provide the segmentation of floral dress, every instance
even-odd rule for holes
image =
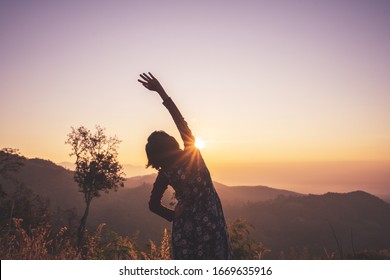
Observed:
[[[212,182],[210,174],[206,165],[199,151],[194,144],[194,137],[173,101],[169,98],[163,103],[171,114],[179,130],[185,146],[182,160],[178,165],[168,170],[162,169],[160,170],[153,188],[149,204],[152,211],[170,221],[173,221],[172,230],[172,250],[174,259],[232,259],[232,253],[226,224],[220,200]],[[175,191],[176,198],[178,202],[174,211],[161,205],[161,199],[169,184]]]

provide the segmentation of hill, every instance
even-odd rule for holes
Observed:
[[[265,201],[270,200],[282,196],[291,196],[293,197],[298,196],[302,196],[303,194],[298,193],[286,190],[272,188],[264,186],[228,186],[214,181],[214,185],[219,195],[222,202],[225,207],[237,207],[243,203]]]
[[[316,256],[325,255],[330,252],[336,252],[345,256],[367,249],[376,250],[390,247],[390,224],[389,220],[390,214],[390,205],[377,197],[362,191],[356,191],[349,193],[329,193],[321,195],[311,195],[296,197],[280,197],[276,199],[264,202],[250,203],[239,208],[228,208],[226,215],[231,216],[242,216],[252,223],[256,229],[255,235],[257,240],[261,240],[265,245],[272,249],[271,258],[277,258],[283,250],[284,256],[289,256],[294,259],[301,258],[310,259]]]
[[[215,186],[223,203],[225,215],[228,221],[243,217],[257,229],[252,234],[252,238],[262,242],[266,247],[271,249],[270,258],[284,257],[305,258],[324,255],[333,251],[340,251],[344,254],[348,254],[365,249],[371,249],[390,248],[390,224],[388,218],[390,214],[390,205],[373,195],[359,191],[344,194],[334,193],[329,193],[322,195],[305,195],[293,192],[261,186],[250,187],[244,186],[229,187],[220,183],[214,182]],[[137,232],[140,244],[146,243],[148,239],[159,240],[164,227],[170,229],[171,225],[159,217],[151,213],[148,208],[149,197],[156,174],[128,178],[125,183],[125,187],[101,196],[93,201],[90,209],[89,226],[94,227],[101,223],[106,223],[109,228],[123,235],[133,235]],[[49,199],[51,208],[74,209],[80,217],[84,207],[82,195],[73,179],[73,172],[46,160],[38,159],[23,159],[24,165],[18,173],[14,174],[18,181],[24,184],[42,197]],[[4,180],[0,182],[6,192],[11,192],[14,185]],[[172,190],[164,195],[163,202],[168,205],[172,200]]]
[[[77,185],[73,179],[73,171],[58,165],[50,161],[34,158],[36,159],[22,159],[23,166],[15,176],[19,182],[24,184],[41,196],[47,198],[51,201],[52,206],[64,208],[74,208],[78,209],[83,207],[82,195],[78,191]],[[300,194],[284,190],[279,190],[261,186],[253,187],[229,187],[220,183],[214,182],[216,188],[223,202],[227,205],[237,205],[248,202],[253,202],[262,201],[275,198],[281,195],[290,195],[295,196]],[[124,188],[119,189],[120,196],[126,196],[134,192],[134,198],[141,194],[139,190],[129,191],[129,189],[135,189],[138,187],[144,187],[145,193],[142,193],[148,200],[151,189],[157,174],[148,174],[150,175],[137,176],[126,179]],[[112,200],[112,198],[104,194],[98,200]],[[4,189],[10,191],[12,185],[6,184]],[[172,190],[167,192],[167,197],[171,198]],[[116,197],[114,190],[110,195]]]
[[[155,239],[159,238],[164,227],[170,228],[170,224],[149,211],[148,206],[148,202],[152,187],[156,177],[156,173],[148,175],[132,177],[126,179],[124,188],[119,189],[117,192],[112,191],[108,194],[103,194],[98,199],[94,199],[91,205],[89,220],[90,226],[94,227],[101,223],[105,223],[112,229],[121,234],[126,234],[131,235],[137,232],[142,232],[142,242],[147,242],[148,238]],[[73,178],[73,171],[58,165],[50,161],[39,159],[22,159],[23,166],[16,175],[18,181],[34,191],[38,195],[49,200],[52,209],[74,209],[80,217],[84,209],[83,195],[78,192],[78,187]],[[279,190],[261,186],[255,187],[229,187],[219,183],[215,183],[216,188],[222,201],[226,207],[233,207],[249,202],[255,202],[262,201],[282,195],[299,195],[295,193],[283,190]],[[163,202],[167,205],[171,204],[173,194],[172,189],[168,189],[167,193],[164,195]],[[13,185],[4,183],[5,191],[10,192]]]
[[[137,166],[129,164],[125,164],[124,166],[123,164],[123,170],[126,175],[126,177],[133,177],[141,175],[148,175],[151,173],[152,173],[150,169],[146,169],[146,167],[144,166]],[[61,166],[69,170],[73,171],[75,168],[75,164],[70,162],[59,162],[61,163],[57,163],[57,165]]]

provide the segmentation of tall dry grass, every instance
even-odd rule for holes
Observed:
[[[150,260],[171,259],[171,253],[170,238],[166,229],[164,230],[162,239],[159,245],[150,240],[148,250],[140,250],[136,245],[129,237],[115,234],[103,234],[105,224],[99,225],[95,231],[90,233],[86,231],[86,239],[82,248],[76,247],[76,238],[75,231],[65,227],[60,228],[56,233],[50,224],[41,225],[26,231],[22,226],[23,219],[12,218],[12,224],[7,228],[3,228],[0,234],[0,259],[7,260],[78,260],[82,259],[97,260],[105,259],[116,260]]]

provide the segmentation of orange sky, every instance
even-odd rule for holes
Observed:
[[[136,82],[139,72],[152,71],[162,83],[182,111],[194,133],[207,142],[203,153],[218,180],[228,184],[267,184],[286,185],[278,182],[289,162],[376,162],[381,170],[389,165],[377,163],[390,161],[390,68],[389,3],[385,1],[355,1],[352,6],[349,1],[252,1],[199,1],[188,3],[180,1],[130,1],[114,4],[83,1],[83,4],[67,2],[43,1],[20,5],[16,1],[0,2],[0,30],[2,45],[0,52],[0,147],[18,147],[23,155],[48,159],[57,162],[73,160],[68,157],[70,149],[64,143],[71,126],[83,125],[93,129],[95,123],[107,128],[107,134],[116,135],[121,139],[120,162],[142,166],[146,161],[144,147],[147,136],[154,130],[164,130],[178,137],[174,124],[157,96],[147,91]],[[376,176],[367,164],[363,170],[348,167],[347,175],[336,175],[352,178],[359,172],[368,177]],[[280,162],[279,167],[269,164],[281,175],[266,175],[259,170],[268,162]],[[336,171],[341,167],[336,164],[326,167]],[[294,181],[292,174],[281,181]],[[303,167],[295,172],[305,174]],[[385,178],[382,185],[390,186]]]

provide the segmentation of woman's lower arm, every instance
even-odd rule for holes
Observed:
[[[159,89],[158,93],[162,99],[164,101],[169,98],[169,97],[165,91],[164,89],[160,90]]]

